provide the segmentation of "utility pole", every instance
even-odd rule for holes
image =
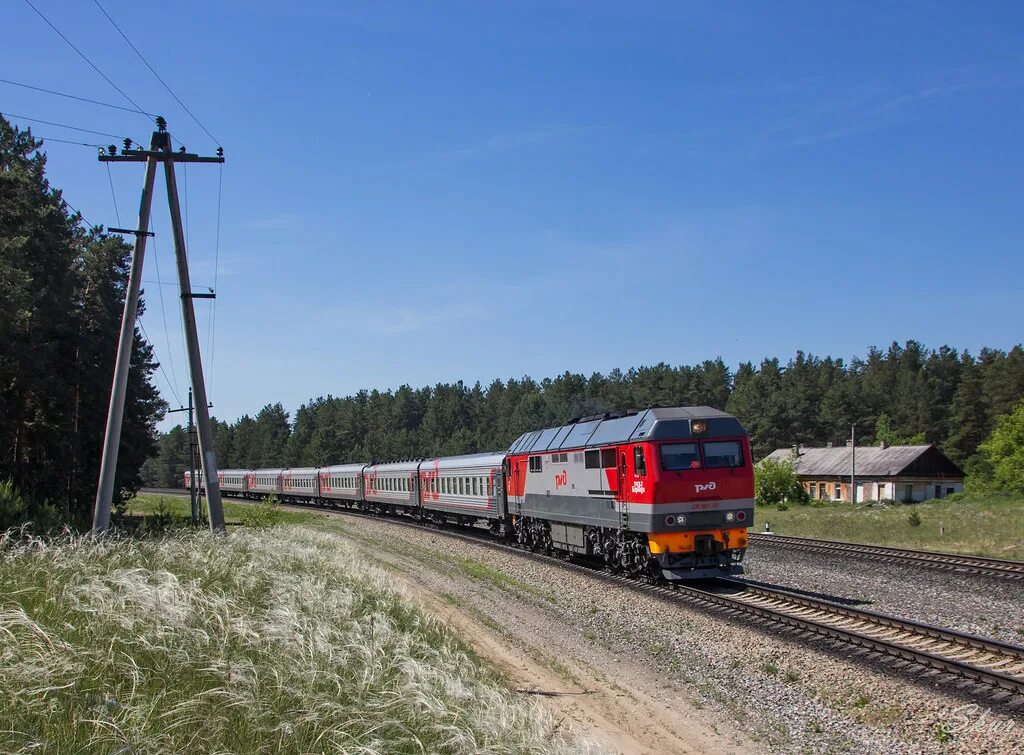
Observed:
[[[140,294],[143,265],[151,211],[153,190],[157,163],[156,156],[147,156],[146,168],[137,229],[133,231],[111,229],[119,232],[134,233],[135,242],[124,306],[101,461],[101,467],[94,512],[93,530],[99,532],[105,531],[109,525],[112,503],[131,353],[133,349],[138,301]],[[158,133],[154,133],[150,150],[156,150]]]
[[[225,527],[214,446],[200,352],[193,302],[194,298],[214,298],[216,294],[196,294],[192,292],[188,267],[187,253],[174,167],[175,163],[224,163],[223,150],[218,148],[216,157],[204,157],[187,152],[183,146],[177,153],[172,151],[171,138],[163,118],[157,118],[158,131],[153,132],[150,150],[131,149],[128,142],[121,154],[99,155],[101,162],[147,162],[147,181],[143,196],[143,207],[146,215],[144,225],[140,214],[141,230],[147,230],[156,162],[163,162],[174,242],[190,375],[194,399],[201,467],[206,485],[211,531],[223,534]],[[97,495],[94,531],[104,531],[108,525],[113,486],[113,471],[116,467],[117,449],[123,411],[124,393],[112,392],[111,418],[117,408],[115,441],[111,443],[111,424],[109,420],[104,449],[103,468],[110,466],[110,483],[105,488],[103,473]],[[138,293],[137,284],[133,294],[129,290],[129,301],[133,302],[130,313],[128,302],[125,308],[125,320],[122,324],[122,340],[127,329],[133,336]],[[133,258],[133,275],[138,264],[137,278],[141,281],[142,260]],[[125,359],[124,382],[127,378],[127,359]]]
[[[188,422],[187,429],[189,444],[190,495],[191,505],[191,517],[193,524],[198,524],[200,520],[200,511],[197,478],[196,459],[196,439],[194,421],[193,391],[190,386],[188,393],[188,403],[186,407],[170,410],[166,413],[188,412]]]
[[[857,492],[855,479],[856,459],[855,430],[855,423],[851,427],[851,501],[855,506],[857,502]]]

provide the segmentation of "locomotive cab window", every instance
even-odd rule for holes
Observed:
[[[542,456],[530,456],[529,459],[529,472],[542,472]]]
[[[698,444],[694,443],[671,443],[660,446],[661,467],[667,471],[677,471],[702,468]]]
[[[708,468],[740,467],[744,465],[744,458],[741,443],[737,441],[715,441],[704,443],[704,451],[705,463]]]
[[[633,450],[634,454],[634,472],[637,477],[646,477],[646,462],[643,446],[635,446]]]
[[[590,469],[601,468],[600,457],[600,451],[596,450],[589,450],[585,452],[585,468]]]
[[[614,468],[616,465],[616,450],[613,448],[607,448],[605,449],[601,449],[601,468]]]

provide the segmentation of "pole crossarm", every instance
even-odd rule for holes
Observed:
[[[215,156],[202,156],[192,153],[171,152],[142,150],[123,150],[122,154],[113,155],[105,154],[98,155],[99,162],[144,162],[150,158],[154,158],[161,162],[190,163],[224,163],[226,158]]]
[[[155,237],[155,233],[151,231],[148,231],[107,227],[108,232],[122,234],[139,236],[144,235],[150,237]]]

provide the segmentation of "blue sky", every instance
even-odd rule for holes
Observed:
[[[908,3],[298,2],[223,0],[172,3],[160,29],[134,2],[100,1],[226,150],[211,398],[217,415],[229,419],[280,399],[290,411],[310,397],[373,388],[592,371],[660,362],[691,363],[721,355],[729,364],[804,351],[848,357],[906,338],[970,348],[1011,346],[1023,337],[1024,6],[1019,3]],[[173,136],[192,150],[211,153],[216,145],[176,105],[91,2],[32,0],[110,77],[146,110],[167,116]],[[6,36],[0,77],[123,105],[122,98],[21,1],[11,3],[6,17],[21,33]],[[175,288],[164,285],[165,339],[155,261],[164,283],[174,282],[166,203],[157,201],[155,254],[148,255],[146,328],[165,367],[157,382],[172,405],[187,383]],[[0,111],[146,139],[152,128],[139,116],[0,84]],[[91,222],[118,225],[106,169],[88,148],[50,143],[50,177]],[[213,285],[218,167],[194,165],[188,172],[188,225],[195,286]],[[111,168],[121,225],[132,226],[142,177],[138,165]],[[16,119],[45,137],[111,141]],[[209,304],[199,302],[200,326],[207,341]]]

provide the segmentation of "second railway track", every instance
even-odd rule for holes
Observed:
[[[1009,579],[1024,580],[1024,562],[895,547],[874,545],[763,533],[750,533],[748,537],[751,544],[773,544],[791,549],[851,556],[870,560],[919,566],[927,568],[968,573]]]

